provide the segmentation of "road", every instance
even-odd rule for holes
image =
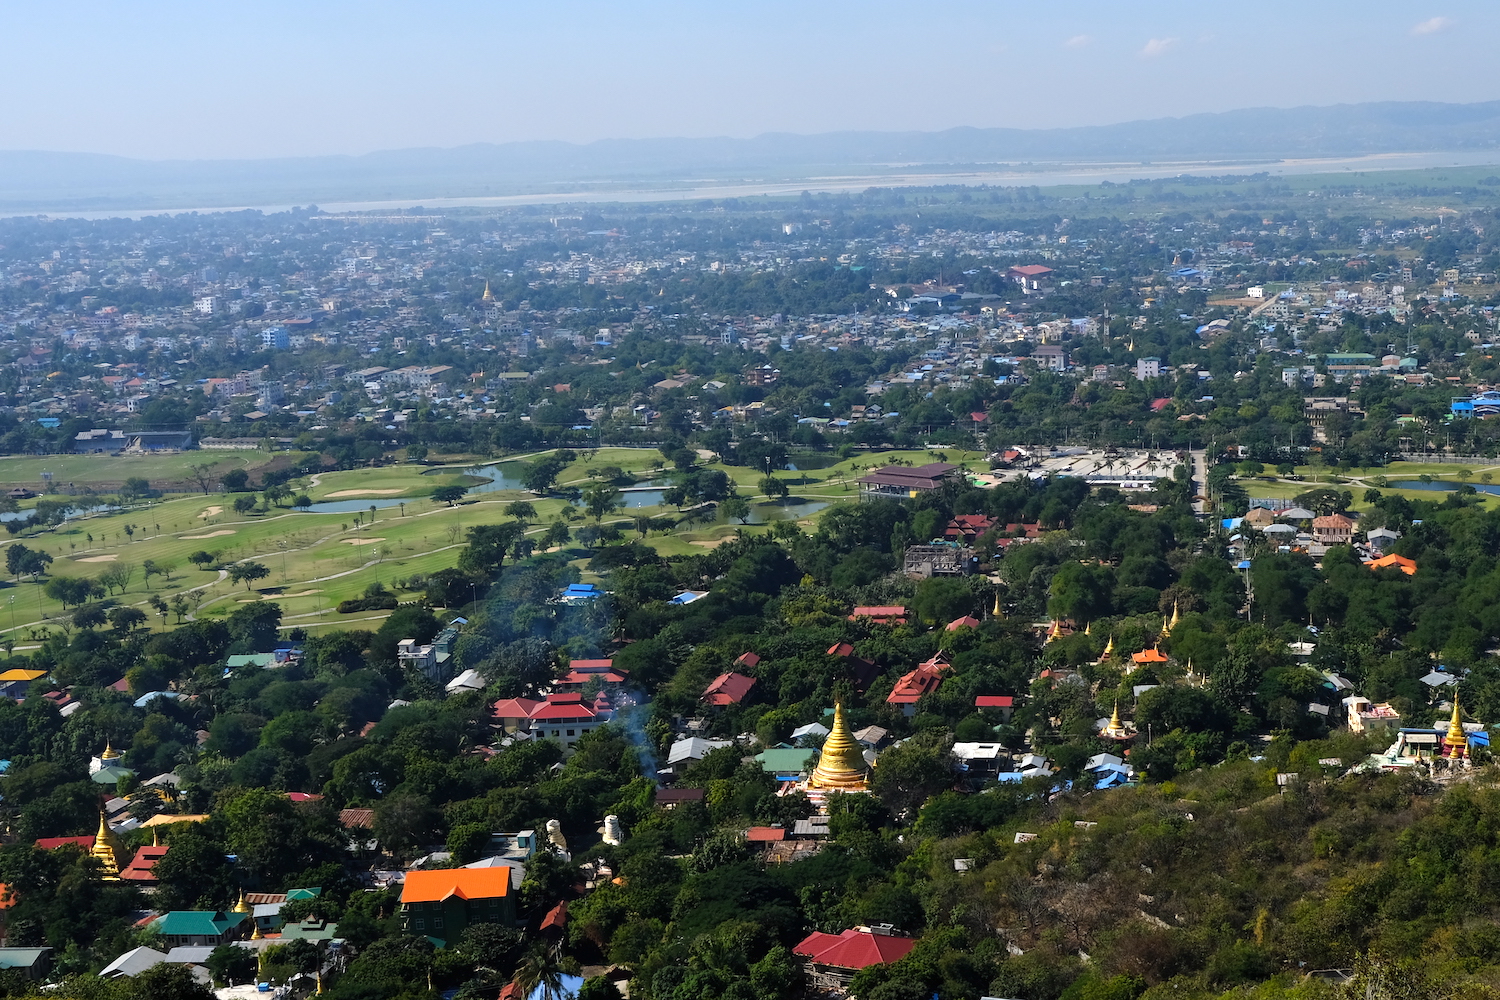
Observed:
[[[1205,450],[1192,450],[1189,452],[1192,462],[1194,487],[1196,496],[1207,497],[1207,475],[1206,454]],[[1194,513],[1201,518],[1206,517],[1209,513],[1207,500],[1195,499],[1193,503]]]

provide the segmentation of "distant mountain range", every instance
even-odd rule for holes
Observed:
[[[957,128],[936,132],[838,132],[809,135],[770,133],[750,138],[604,140],[587,144],[544,141],[382,151],[365,155],[243,160],[143,160],[95,154],[0,150],[0,212],[105,211],[478,197],[578,191],[595,185],[610,189],[695,182],[794,181],[832,175],[879,176],[897,173],[945,173],[1007,165],[1303,159],[1398,153],[1500,150],[1500,102],[1473,103],[1389,102],[1287,109],[1261,108],[1097,126],[1053,129]]]

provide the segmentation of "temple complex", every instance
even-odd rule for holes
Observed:
[[[867,769],[861,746],[852,736],[844,716],[841,703],[836,702],[832,727],[823,745],[819,760],[807,783],[808,788],[824,791],[862,792],[867,790]]]

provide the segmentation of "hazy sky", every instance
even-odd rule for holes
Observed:
[[[937,130],[960,125],[1034,127],[1092,124],[1250,107],[1393,100],[1478,101],[1500,99],[1492,55],[1500,36],[1500,5],[1472,0],[1343,2],[1266,0],[1253,4],[1128,0],[1045,2],[783,0],[608,3],[587,0],[364,2],[260,0],[254,3],[5,1],[0,12],[6,56],[0,63],[0,148],[93,151],[151,158],[264,157],[520,140],[759,134],[766,131]]]

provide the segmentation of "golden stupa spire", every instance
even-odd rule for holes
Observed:
[[[99,825],[94,844],[91,850],[91,855],[100,862],[105,872],[104,876],[105,880],[117,880],[120,869],[120,848],[114,835],[108,826],[104,811],[101,808],[99,816]]]
[[[481,301],[486,302],[494,302],[494,297],[490,289],[490,285],[487,279]]]
[[[999,598],[999,591],[996,589],[991,613],[994,618],[1002,617],[1003,615]]]
[[[1104,731],[1105,736],[1113,738],[1122,738],[1129,735],[1124,725],[1120,719],[1118,709],[1118,699],[1116,699],[1111,718]]]
[[[836,701],[832,728],[823,745],[819,760],[809,781],[812,788],[850,791],[863,791],[866,787],[866,765],[860,745],[853,739],[844,716],[841,703]]]
[[[252,912],[246,900],[245,893],[241,888],[236,905],[232,908],[231,912],[244,914]]]
[[[1045,642],[1049,643],[1061,637],[1061,619],[1053,619],[1047,636]]]
[[[1181,619],[1178,601],[1174,599],[1173,612],[1170,620],[1169,627],[1174,628],[1180,623]]]
[[[112,747],[112,742],[107,739],[106,747],[100,756],[100,760],[103,761],[118,759],[123,755]]]
[[[1085,635],[1091,635],[1091,622],[1086,624]]]
[[[1113,635],[1111,633],[1108,638],[1106,646],[1103,651],[1100,658],[1101,662],[1110,658],[1114,651]]]
[[[1453,700],[1453,709],[1449,727],[1443,741],[1443,756],[1455,760],[1463,758],[1466,754],[1467,748],[1467,738],[1464,732],[1461,720],[1459,700],[1456,691]]]

